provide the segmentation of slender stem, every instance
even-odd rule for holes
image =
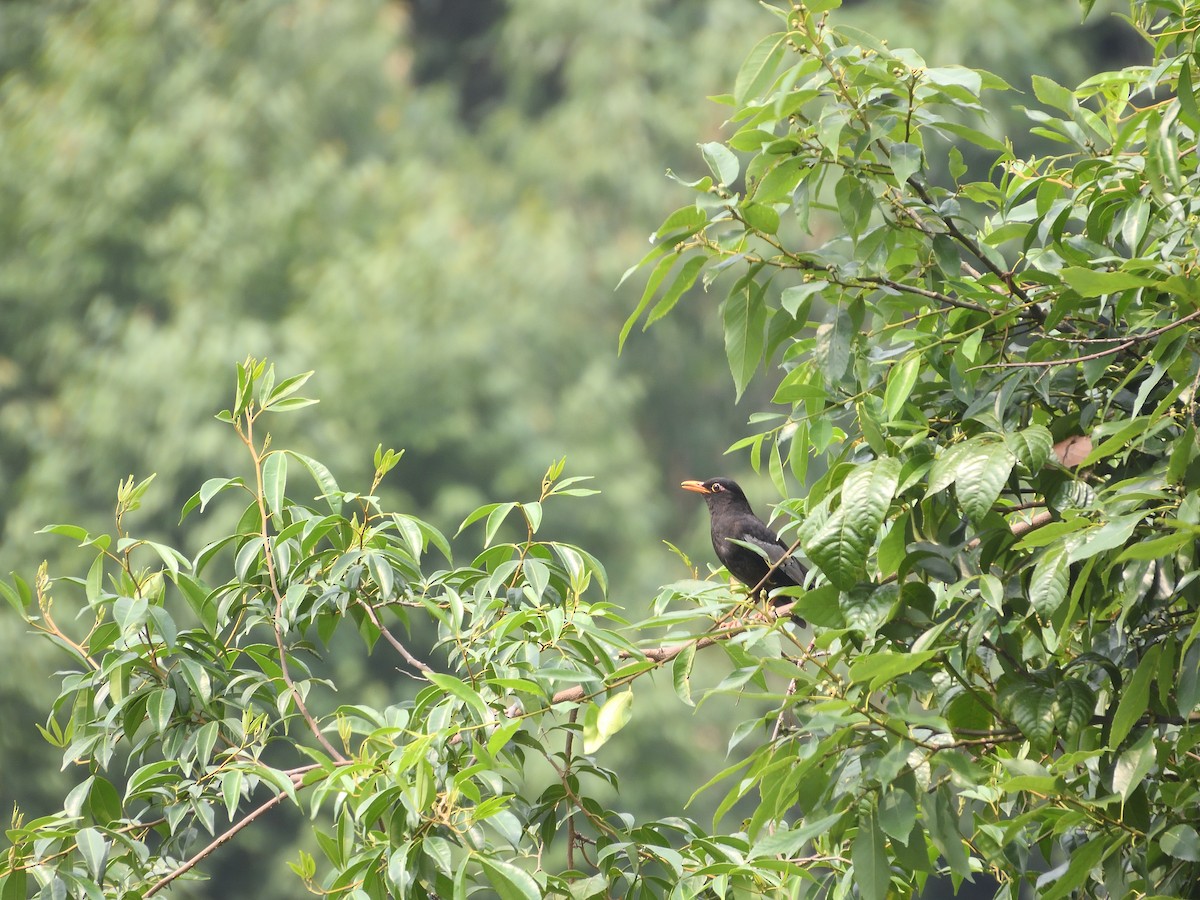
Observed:
[[[1023,289],[1013,283],[1006,273],[995,264],[975,241],[960,230],[950,215],[934,211],[935,201],[927,186],[914,175],[909,178],[907,182],[917,193],[925,204],[943,224],[951,236],[981,262],[984,267],[1007,285],[1013,294],[1023,302],[1028,303],[1030,299]]]
[[[787,700],[785,699],[780,708],[776,717],[776,721],[772,730],[771,741],[772,743],[777,740],[782,728],[783,721],[787,706]],[[796,692],[798,685],[797,679],[791,679],[785,691],[785,698],[793,696]]]
[[[331,757],[340,763],[346,762],[345,758],[325,737],[290,675],[282,629],[284,597],[277,580],[270,536],[269,515],[266,507],[262,457],[253,443],[253,426],[255,414],[249,410],[246,414],[246,427],[242,437],[252,456],[256,482],[256,500],[260,517],[260,533],[263,543],[263,556],[276,608],[273,625],[276,647],[279,653],[279,663],[281,676],[289,690],[299,711],[316,739]]]
[[[382,625],[374,610],[369,603],[360,600],[359,603],[375,626],[385,638],[410,666],[423,673],[428,673],[434,671],[430,666],[413,656],[386,627]]]
[[[1200,310],[1196,310],[1180,319],[1140,335],[1136,335],[1114,346],[1088,354],[1071,358],[1051,360],[982,364],[967,371],[981,369],[1020,368],[1050,368],[1075,364],[1102,358],[1120,353],[1140,343],[1154,338],[1200,317]]]
[[[927,298],[949,306],[983,313],[990,316],[994,315],[993,311],[982,305],[969,301],[962,300],[946,294],[882,277],[859,277],[858,282],[881,285],[900,292],[913,294]]]
[[[568,795],[572,794],[568,782],[571,772],[571,767],[573,752],[574,728],[568,728],[564,751],[564,767],[561,774],[564,790]],[[577,837],[573,812],[567,815],[567,836],[566,859],[568,869],[575,870],[574,854]],[[579,707],[575,706],[571,711],[568,718],[569,723],[573,726],[577,723]]]
[[[191,869],[255,820],[279,804],[289,795],[285,792],[280,792],[233,825],[192,857],[151,886],[143,896],[147,898],[155,894]]]

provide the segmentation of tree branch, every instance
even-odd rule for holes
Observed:
[[[1049,368],[1070,365],[1093,360],[1120,353],[1140,343],[1154,338],[1200,317],[1200,310],[1196,310],[1180,319],[1146,333],[1129,338],[1115,346],[1084,355],[1065,359],[1003,363],[992,363],[975,366],[968,370],[1012,368]]]
[[[974,302],[962,300],[943,293],[912,285],[886,278],[873,276],[858,278],[857,282],[883,286],[899,292],[914,294],[949,306],[983,313],[990,316],[994,315],[994,311]]]
[[[425,674],[435,671],[431,667],[413,656],[391,633],[379,620],[370,604],[360,599],[359,603],[363,608],[371,621],[385,638],[410,666]]]
[[[254,445],[253,438],[253,424],[256,413],[246,412],[246,432],[238,431],[252,456],[256,482],[256,501],[260,517],[260,533],[263,543],[263,557],[276,607],[273,625],[276,647],[279,653],[280,674],[288,688],[299,711],[316,739],[331,757],[340,763],[345,763],[345,758],[325,737],[290,675],[281,624],[283,613],[284,596],[279,587],[276,575],[270,536],[269,515],[266,509],[262,457]]]
[[[985,268],[1007,285],[1015,296],[1025,303],[1030,303],[1029,298],[1025,291],[1013,283],[1006,273],[993,263],[974,240],[961,231],[953,221],[953,217],[936,211],[934,199],[926,186],[914,174],[907,181],[937,218],[943,223],[951,237],[965,248],[982,263]]]
[[[276,806],[289,795],[285,792],[281,792],[265,802],[216,838],[195,855],[152,885],[143,896],[150,897],[193,868],[200,862],[258,818]],[[293,776],[294,784],[300,776]]]

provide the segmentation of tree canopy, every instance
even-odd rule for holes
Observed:
[[[812,564],[809,582],[771,611],[681,552],[694,576],[662,586],[648,608],[612,595],[602,555],[547,530],[546,509],[594,506],[591,483],[556,459],[535,492],[475,507],[453,534],[381,498],[381,484],[404,460],[381,445],[362,483],[350,485],[281,423],[324,413],[302,394],[308,374],[285,376],[253,356],[238,366],[223,441],[243,451],[237,471],[205,471],[181,514],[214,518],[203,543],[190,547],[138,531],[139,506],[154,494],[153,478],[122,483],[112,529],[50,524],[85,557],[0,586],[12,610],[70,661],[41,735],[85,773],[54,814],[12,822],[0,896],[151,896],[183,883],[274,808],[293,804],[311,819],[312,846],[293,857],[294,876],[312,891],[342,897],[459,897],[485,888],[502,897],[917,897],[932,876],[997,883],[998,896],[1189,898],[1200,881],[1198,707],[1200,684],[1195,556],[1200,510],[1195,388],[1200,379],[1194,191],[1200,110],[1193,53],[1200,13],[1185,4],[1133,3],[1128,26],[1145,40],[1150,62],[1100,74],[1071,89],[1041,75],[1018,102],[1005,78],[976,67],[936,64],[841,20],[835,0],[773,6],[779,30],[758,40],[722,96],[729,128],[699,146],[700,177],[675,176],[686,204],[668,216],[627,276],[647,279],[618,343],[636,348],[635,326],[665,328],[686,312],[719,321],[735,391],[772,395],[752,434],[735,444],[778,490],[783,538]],[[623,776],[605,762],[656,672],[673,687],[679,713],[736,695],[740,717],[724,723],[729,760],[696,793],[719,798],[712,819],[634,816],[611,789]],[[402,671],[405,687],[387,700],[342,694],[328,659],[348,647]],[[1045,150],[1021,156],[985,113],[1019,104]]]

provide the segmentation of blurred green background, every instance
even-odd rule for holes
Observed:
[[[728,90],[744,54],[778,22],[751,0],[613,0],[597,4],[544,0],[120,0],[8,0],[0,3],[0,569],[30,579],[43,558],[55,574],[81,574],[90,560],[36,529],[55,521],[109,531],[117,481],[159,473],[133,530],[194,552],[232,510],[220,507],[177,528],[178,509],[208,476],[244,474],[242,450],[212,415],[230,402],[233,364],[249,354],[271,357],[282,375],[314,368],[319,406],[280,420],[275,440],[326,462],[346,489],[367,488],[376,444],[408,450],[382,489],[385,502],[452,530],[475,505],[493,499],[535,499],[546,466],[565,454],[568,474],[594,474],[599,498],[550,505],[543,533],[586,546],[609,568],[613,599],[638,617],[662,585],[688,573],[662,541],[679,543],[705,571],[711,556],[703,506],[676,488],[682,478],[729,474],[744,480],[761,513],[775,497],[742,456],[721,456],[770,397],[763,386],[735,404],[716,309],[720,296],[696,290],[666,319],[616,353],[616,334],[642,289],[639,279],[613,290],[664,215],[690,198],[663,173],[700,177],[697,143],[722,138],[724,109],[704,98]],[[932,65],[961,63],[997,71],[1020,91],[1035,71],[1067,84],[1142,59],[1139,42],[1102,1],[1082,27],[1077,5],[1006,0],[882,0],[846,3],[839,20],[920,51]],[[665,681],[659,694],[640,693],[633,723],[601,756],[623,778],[623,804],[640,816],[679,815],[689,794],[724,763],[728,717],[712,709],[684,710]],[[75,783],[33,728],[46,717],[57,659],[8,612],[0,614],[0,808],[35,816],[60,807],[64,786]],[[215,858],[213,884],[179,889],[180,895],[215,896],[240,886],[262,896],[294,896],[300,888],[272,853],[288,854],[294,824],[282,813]],[[390,661],[336,656],[341,690],[385,699],[397,680]],[[1022,117],[1000,114],[993,130],[1023,139]],[[712,807],[702,802],[686,812],[704,820]]]

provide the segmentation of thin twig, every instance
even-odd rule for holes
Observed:
[[[968,370],[1012,368],[1049,368],[1080,363],[1102,358],[1120,353],[1140,343],[1151,339],[1200,317],[1200,310],[1196,310],[1182,318],[1146,333],[1132,337],[1115,346],[1088,354],[1071,358],[1052,360],[981,364]]]
[[[660,665],[672,660],[688,648],[693,646],[698,650],[723,642],[747,631],[750,626],[741,623],[724,627],[700,637],[678,644],[635,651],[620,651],[616,657],[620,659],[645,658]],[[551,705],[566,702],[579,702],[587,697],[588,693],[583,685],[575,685],[558,691],[551,699]],[[630,679],[625,679],[604,686],[601,690],[608,691],[620,686]]]
[[[1019,538],[1031,531],[1050,523],[1053,519],[1053,514],[1047,510],[1036,514],[1029,520],[1010,524],[1010,531],[1013,537]],[[965,549],[970,550],[977,548],[982,543],[982,538],[977,537],[968,542]]]
[[[281,792],[265,802],[216,838],[199,852],[151,886],[143,896],[150,897],[193,868],[206,857],[233,838],[237,833],[284,800],[288,796],[287,792]]]
[[[1013,283],[1006,273],[995,264],[975,241],[960,230],[951,216],[936,211],[934,198],[926,186],[915,175],[908,178],[907,182],[917,193],[925,204],[944,225],[951,236],[974,256],[995,276],[1008,285],[1013,294],[1023,302],[1028,303],[1029,298],[1025,291]]]
[[[796,693],[798,685],[797,679],[793,678],[790,681],[785,692],[785,699],[778,713],[771,735],[771,742],[773,743],[777,740],[782,728],[783,719],[787,708],[787,703],[786,698],[792,696]]]
[[[896,291],[921,296],[950,306],[982,313],[989,315],[994,315],[994,311],[973,302],[959,299],[946,294],[882,277],[861,277],[856,280],[861,283],[866,283],[884,286]]]
[[[359,602],[374,625],[410,666],[423,673],[427,674],[434,671],[431,667],[413,656],[392,634],[379,620],[370,604],[360,600]]]
[[[325,737],[290,675],[283,638],[282,627],[284,596],[279,587],[274,564],[274,557],[270,539],[269,517],[265,501],[262,459],[253,441],[253,430],[254,414],[247,412],[246,417],[246,428],[243,439],[252,455],[256,480],[256,502],[259,510],[261,527],[259,532],[263,542],[263,556],[268,575],[271,590],[276,606],[273,625],[276,647],[279,653],[280,674],[288,688],[299,711],[317,740],[331,757],[340,763],[345,762],[345,758]]]
[[[564,750],[564,767],[561,773],[564,791],[570,795],[571,791],[568,782],[571,771],[571,765],[573,752],[574,728],[568,727]],[[566,859],[568,870],[574,870],[574,854],[577,836],[574,821],[574,812],[567,815],[567,836]],[[577,723],[579,707],[574,707],[567,718],[572,727]]]

